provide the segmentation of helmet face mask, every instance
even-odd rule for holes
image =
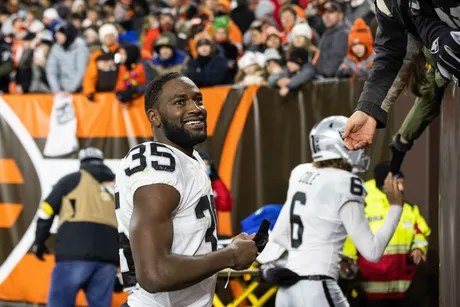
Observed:
[[[364,150],[362,149],[355,151],[350,151],[346,148],[342,139],[343,131],[347,118],[343,116],[332,116],[323,119],[313,127],[310,133],[310,146],[311,148],[313,161],[317,162],[335,159],[342,159],[348,162],[352,167],[354,172],[364,172],[368,169],[370,161],[369,157],[364,154]]]

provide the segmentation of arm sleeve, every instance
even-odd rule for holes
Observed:
[[[440,19],[432,5],[431,1],[416,1],[416,0],[412,2],[417,4],[420,8],[417,10],[412,9],[411,11],[412,13],[411,18],[413,22],[417,29],[418,34],[426,47],[430,48],[433,42],[441,35],[454,29],[448,26]]]
[[[301,70],[301,71],[291,78],[291,81],[287,84],[287,88],[291,89],[289,90],[294,90],[298,88],[308,81],[312,80],[315,76],[316,72],[315,68],[310,64],[309,64]]]
[[[96,85],[98,77],[98,71],[97,67],[96,60],[100,53],[99,51],[94,51],[91,55],[89,59],[83,79],[83,93],[86,95],[94,94],[96,91]]]
[[[378,26],[375,42],[375,50],[376,56],[373,67],[370,73],[369,78],[365,83],[364,88],[359,99],[356,110],[362,111],[374,117],[377,121],[377,128],[385,128],[387,121],[387,117],[388,107],[382,104],[389,90],[403,65],[403,61],[406,55],[407,43],[408,39],[405,29],[394,19],[386,15],[376,8],[376,14]]]
[[[70,84],[68,89],[67,90],[72,93],[76,92],[80,87],[82,83],[86,70],[86,68],[88,63],[89,55],[89,51],[85,44],[84,46],[83,43],[79,48],[76,63],[77,61],[77,71],[75,71],[74,77],[71,84]]]
[[[46,64],[46,75],[51,91],[54,92],[61,90],[57,76],[57,64],[58,66],[56,59],[56,45],[52,47],[52,48]]]
[[[422,215],[421,215],[417,206],[416,207],[415,205],[413,210],[416,217],[416,222],[414,226],[415,228],[415,234],[412,243],[411,250],[415,249],[419,249],[422,250],[424,254],[427,254],[428,244],[427,237],[430,235],[431,231],[430,227],[428,225]]]
[[[38,213],[37,226],[36,233],[35,244],[39,245],[43,245],[50,235],[49,231],[52,225],[55,215],[59,215],[60,210],[62,202],[62,198],[76,188],[80,181],[81,176],[81,172],[75,172],[64,177],[54,186],[52,190],[48,196],[44,201]]]
[[[362,256],[369,261],[374,262],[378,262],[380,259],[399,222],[403,208],[400,206],[391,205],[386,218],[381,228],[380,228],[375,235],[371,230],[367,219],[365,215],[363,204],[355,201],[349,201],[343,205],[339,210],[339,215],[346,230],[357,249]]]
[[[336,75],[339,78],[347,78],[351,77],[354,73],[353,69],[347,65],[345,60],[344,60],[338,69]]]
[[[281,73],[277,74],[273,74],[268,77],[268,80],[269,86],[274,87],[278,87],[277,83],[278,81],[279,80],[283,78],[288,77],[288,73],[287,70],[286,70]]]

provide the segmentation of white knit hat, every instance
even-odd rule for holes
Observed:
[[[291,33],[291,37],[293,38],[297,36],[303,36],[309,39],[310,39],[313,37],[313,33],[311,28],[307,23],[303,22],[304,23],[299,23],[295,25],[292,29]]]
[[[43,13],[43,17],[46,18],[53,20],[58,19],[60,19],[57,10],[54,8],[47,8]]]
[[[259,65],[260,67],[264,67],[265,65],[265,58],[263,54],[259,52],[254,52],[248,51],[243,54],[243,55],[238,62],[238,67],[243,70],[244,69],[252,65]]]
[[[118,32],[114,25],[110,24],[103,24],[99,29],[99,38],[100,42],[103,42],[106,35],[113,34],[117,40],[118,38]]]
[[[276,60],[280,61],[281,59],[281,57],[279,53],[276,49],[272,48],[269,48],[265,50],[264,55],[266,62],[270,61],[271,60]]]

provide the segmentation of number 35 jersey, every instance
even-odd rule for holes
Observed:
[[[136,190],[143,186],[154,184],[163,184],[170,185],[180,193],[180,202],[173,214],[173,220],[174,236],[170,253],[190,256],[206,254],[217,250],[216,215],[210,179],[206,172],[206,166],[199,155],[195,150],[192,157],[173,147],[157,142],[146,142],[132,148],[128,154],[120,163],[116,176],[116,195],[117,199],[116,212],[120,241],[120,263],[125,289],[130,294],[128,301],[129,307],[146,306],[201,306],[211,306],[215,289],[216,276],[210,277],[188,288],[179,291],[156,293],[149,293],[140,287],[135,280],[135,268],[130,247],[129,240],[129,226],[134,204],[133,197]]]
[[[339,215],[339,210],[345,203],[353,201],[363,203],[367,193],[360,178],[350,172],[333,168],[316,168],[311,164],[301,164],[292,171],[289,183],[287,199],[270,236],[271,240],[288,250],[287,268],[302,276],[311,275],[326,275],[337,279],[340,258],[338,254],[342,252],[347,233]]]

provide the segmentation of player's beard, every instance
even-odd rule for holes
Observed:
[[[179,127],[173,124],[166,120],[163,120],[162,123],[163,131],[167,139],[179,146],[183,148],[192,148],[198,144],[204,142],[207,138],[207,134],[200,134],[194,135],[190,133],[183,127]],[[204,131],[206,131],[206,122],[204,122]]]

